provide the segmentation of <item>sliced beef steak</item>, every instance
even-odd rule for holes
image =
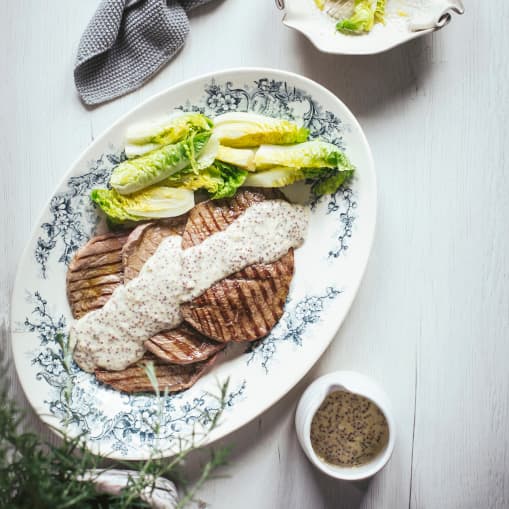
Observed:
[[[202,202],[194,207],[189,213],[188,218],[183,234],[183,248],[185,249],[198,244],[212,234],[225,229],[253,204],[259,202],[269,199],[285,199],[284,195],[277,189],[245,188],[237,192],[233,198]]]
[[[191,302],[180,306],[185,321],[206,336],[219,342],[240,341],[252,341],[266,336],[282,316],[294,269],[293,249],[290,249],[284,256],[274,263],[252,265],[220,281]],[[183,237],[183,247],[187,248],[198,244],[210,235],[224,229],[241,215],[252,204],[268,199],[284,199],[283,194],[276,190],[254,189],[247,188],[238,192],[234,198],[200,203],[190,211]]]
[[[186,223],[187,217],[171,220],[167,220],[143,224],[135,228],[131,233],[122,251],[122,259],[124,270],[124,282],[128,282],[138,275],[146,261],[152,256],[163,239],[171,235],[182,235]]]
[[[128,234],[107,233],[93,238],[77,251],[68,268],[66,281],[67,285],[67,294],[73,317],[79,318],[92,310],[102,307],[117,287],[123,283],[122,248],[128,239]]]
[[[192,364],[186,366],[170,364],[164,362],[150,354],[146,354],[142,360],[135,364],[121,371],[96,370],[95,375],[98,380],[118,390],[129,393],[153,392],[154,389],[145,371],[145,364],[149,361],[153,362],[160,391],[176,392],[189,388],[204,374],[208,367],[212,365],[216,358],[215,356],[203,362]]]
[[[144,343],[146,350],[152,353],[160,359],[166,362],[171,363],[184,365],[199,362],[207,359],[221,350],[224,349],[225,345],[217,342],[211,341],[185,323],[184,323],[177,328],[159,333]]]
[[[224,348],[224,345],[212,342],[185,323],[175,329],[161,332],[144,343],[145,348],[163,361],[176,364],[189,364],[203,361]],[[124,246],[122,253],[124,272],[124,279],[126,283],[137,276],[144,264],[153,254],[163,239],[171,235],[182,234],[185,224],[185,219],[178,221],[169,221],[145,224],[139,226],[133,230]]]

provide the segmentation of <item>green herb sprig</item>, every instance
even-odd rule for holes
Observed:
[[[139,496],[148,489],[154,489],[157,477],[164,477],[178,481],[183,493],[177,507],[181,509],[194,500],[197,492],[219,467],[226,465],[230,451],[227,446],[211,451],[209,460],[203,465],[201,473],[195,483],[187,483],[182,471],[186,458],[193,452],[201,448],[210,433],[217,425],[227,403],[228,380],[219,387],[221,392],[217,396],[218,406],[207,426],[200,430],[193,429],[189,437],[180,437],[178,448],[170,458],[163,458],[167,453],[156,446],[148,460],[143,462],[109,461],[90,452],[86,446],[86,433],[74,438],[64,431],[60,445],[55,446],[42,441],[35,433],[22,431],[26,418],[17,405],[8,395],[6,383],[0,388],[0,507],[12,509],[65,509],[69,508],[92,509],[124,509],[150,507]],[[99,495],[89,471],[103,468],[123,468],[135,471],[137,475],[129,478],[127,485],[118,495]],[[62,350],[62,362],[65,370],[69,375],[69,388],[63,396],[70,399],[71,389],[71,358],[66,339],[60,335],[56,339]],[[158,401],[158,416],[162,413],[167,392],[160,393],[153,365],[148,363],[146,372],[154,387]],[[0,348],[0,378],[5,381],[8,367],[4,357],[4,351]],[[157,437],[160,432],[160,418],[152,428]],[[68,418],[63,424],[70,424]]]

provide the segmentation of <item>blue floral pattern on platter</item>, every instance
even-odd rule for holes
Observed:
[[[53,399],[46,401],[51,414],[68,423],[69,431],[79,433],[86,432],[88,440],[92,442],[108,442],[111,449],[126,454],[133,445],[139,448],[144,444],[154,445],[156,440],[163,444],[170,441],[182,431],[198,426],[207,427],[218,411],[218,400],[210,391],[202,392],[189,401],[184,398],[184,393],[173,394],[163,399],[163,407],[159,408],[154,395],[121,395],[124,411],[109,415],[102,402],[108,392],[118,397],[118,392],[100,385],[92,375],[85,373],[73,362],[69,373],[64,366],[62,349],[55,339],[57,335],[66,333],[66,318],[62,315],[55,319],[48,309],[48,303],[38,291],[27,297],[34,306],[31,316],[25,319],[24,326],[27,331],[37,334],[40,346],[32,359],[32,364],[38,366],[37,379],[44,379],[53,389]],[[243,395],[247,383],[243,380],[234,390],[230,390],[226,396],[226,408],[232,407],[237,399]],[[156,420],[162,431],[156,436],[154,432]],[[66,387],[72,387],[69,399],[65,393]]]
[[[290,85],[286,82],[263,78],[254,82],[254,86],[246,85],[242,87],[234,87],[231,81],[221,84],[213,80],[205,88],[206,97],[204,102],[205,106],[198,106],[188,103],[180,108],[186,111],[198,111],[211,116],[215,116],[233,111],[250,112],[291,120],[295,120],[297,110],[299,110],[303,125],[309,129],[312,138],[320,138],[336,145],[344,150],[344,144],[342,132],[347,128],[338,117],[329,111],[325,111],[313,97],[305,91]]]
[[[73,363],[70,374],[64,371],[62,360],[62,350],[54,338],[59,334],[66,334],[67,322],[65,315],[56,313],[40,292],[32,289],[29,296],[32,311],[23,324],[23,330],[36,334],[39,346],[30,360],[37,371],[36,378],[51,387],[50,395],[45,401],[48,411],[60,420],[70,419],[70,431],[87,432],[88,440],[127,457],[161,440],[168,446],[180,433],[188,432],[196,425],[206,425],[217,411],[217,400],[205,391],[188,391],[170,396],[165,400],[161,425],[162,435],[155,437],[152,426],[159,411],[154,396],[121,394],[98,383],[93,376],[83,372]],[[251,85],[235,86],[229,81],[222,83],[213,80],[204,86],[203,95],[198,104],[186,103],[179,108],[186,111],[199,111],[211,116],[231,111],[249,111],[290,119],[301,119],[313,137],[319,137],[345,149],[344,134],[349,128],[335,115],[323,109],[308,93],[285,82],[262,78]],[[63,190],[54,195],[49,206],[49,218],[43,222],[35,247],[34,260],[39,269],[39,277],[43,280],[50,276],[50,259],[54,256],[57,264],[68,264],[76,251],[95,231],[100,217],[88,198],[91,188],[106,186],[113,168],[125,158],[123,151],[113,149],[91,163],[81,175],[70,177]],[[322,319],[322,313],[338,299],[344,289],[329,285],[321,290],[288,300],[284,316],[267,337],[251,345],[244,356],[247,366],[260,368],[269,374],[272,359],[283,345],[302,347],[302,340]],[[322,198],[313,204],[313,210],[320,206],[327,216],[334,217],[337,228],[329,243],[323,246],[323,263],[335,263],[348,249],[357,215],[357,201],[354,184],[348,184],[339,189],[334,195]],[[227,396],[227,409],[231,409],[247,395],[248,379],[236,379]],[[64,393],[70,376],[72,381],[71,397],[67,399]],[[115,405],[108,404],[114,397]]]
[[[51,200],[49,207],[51,219],[40,226],[44,233],[38,237],[35,252],[35,260],[39,264],[43,278],[47,278],[47,267],[48,259],[53,250],[58,248],[60,252],[59,261],[68,264],[76,250],[89,239],[90,224],[98,223],[98,217],[88,197],[89,191],[95,187],[104,187],[108,183],[113,167],[125,159],[123,152],[119,154],[105,154],[94,163],[84,174],[72,177],[67,181],[67,190],[55,194]]]
[[[339,227],[336,236],[336,246],[329,251],[329,257],[337,258],[348,249],[349,241],[353,233],[353,226],[356,218],[355,211],[358,205],[351,188],[346,186],[340,188],[335,194],[331,196],[327,204],[327,214],[339,214]]]
[[[299,108],[303,123],[309,129],[311,138],[321,138],[344,149],[343,131],[348,128],[336,115],[329,111],[325,111],[308,93],[285,82],[264,78],[254,82],[254,86],[234,87],[230,80],[221,86],[214,79],[205,88],[205,95],[202,102],[205,106],[199,106],[189,102],[179,108],[186,111],[199,111],[210,116],[214,116],[231,111],[251,111],[270,116],[295,120]],[[67,183],[67,189],[54,195],[49,206],[51,218],[40,226],[44,233],[38,237],[35,252],[35,260],[39,264],[43,278],[47,278],[48,260],[54,249],[59,249],[59,262],[68,264],[76,250],[88,240],[91,232],[90,224],[97,224],[98,216],[88,197],[90,190],[96,187],[105,187],[115,166],[126,158],[122,150],[115,153],[104,154],[82,175],[71,177]],[[329,198],[328,213],[337,212],[340,208],[338,201],[340,193],[351,203],[346,212],[347,216],[339,218],[345,229],[338,234],[339,247],[331,251],[331,255],[336,257],[347,248],[347,242],[355,216],[351,213],[357,204],[350,199],[354,191],[349,188],[342,189]],[[351,195],[346,196],[344,190]]]
[[[269,363],[271,359],[275,354],[279,343],[289,341],[298,346],[302,346],[302,336],[308,327],[319,320],[322,312],[327,301],[333,300],[342,292],[332,287],[327,287],[323,295],[308,296],[303,299],[293,307],[290,300],[286,301],[285,310],[290,306],[290,311],[286,312],[267,337],[252,344],[248,352],[250,354],[247,363],[250,364],[255,358],[260,357],[262,367],[268,372]]]

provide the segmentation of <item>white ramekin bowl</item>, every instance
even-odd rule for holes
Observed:
[[[371,477],[383,468],[389,460],[393,451],[395,442],[395,426],[390,402],[388,397],[375,381],[365,375],[351,371],[338,371],[323,376],[314,381],[303,394],[298,404],[295,419],[295,423],[298,439],[308,459],[320,470],[332,477],[344,480],[359,480]],[[327,395],[336,390],[341,390],[353,393],[367,398],[376,404],[386,417],[389,429],[389,441],[383,452],[366,465],[353,467],[342,467],[329,464],[318,457],[312,448],[310,434],[312,418]]]

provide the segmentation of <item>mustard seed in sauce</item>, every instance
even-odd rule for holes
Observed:
[[[144,265],[139,275],[125,285],[117,288],[103,307],[89,313],[72,324],[70,331],[70,343],[75,361],[83,370],[91,372],[97,367],[112,370],[122,370],[144,356],[144,341],[162,330],[176,328],[181,322],[180,305],[200,295],[216,282],[254,263],[270,263],[280,258],[291,248],[299,247],[303,242],[308,222],[308,208],[281,200],[267,200],[253,205],[223,231],[215,233],[196,246],[183,250],[180,236],[171,236],[164,239],[155,252]]]
[[[311,444],[317,456],[327,463],[344,467],[360,466],[371,461],[383,451],[388,443],[389,435],[388,423],[383,413],[374,403],[365,397],[344,391],[337,390],[330,393],[322,403],[313,417],[311,425]]]

